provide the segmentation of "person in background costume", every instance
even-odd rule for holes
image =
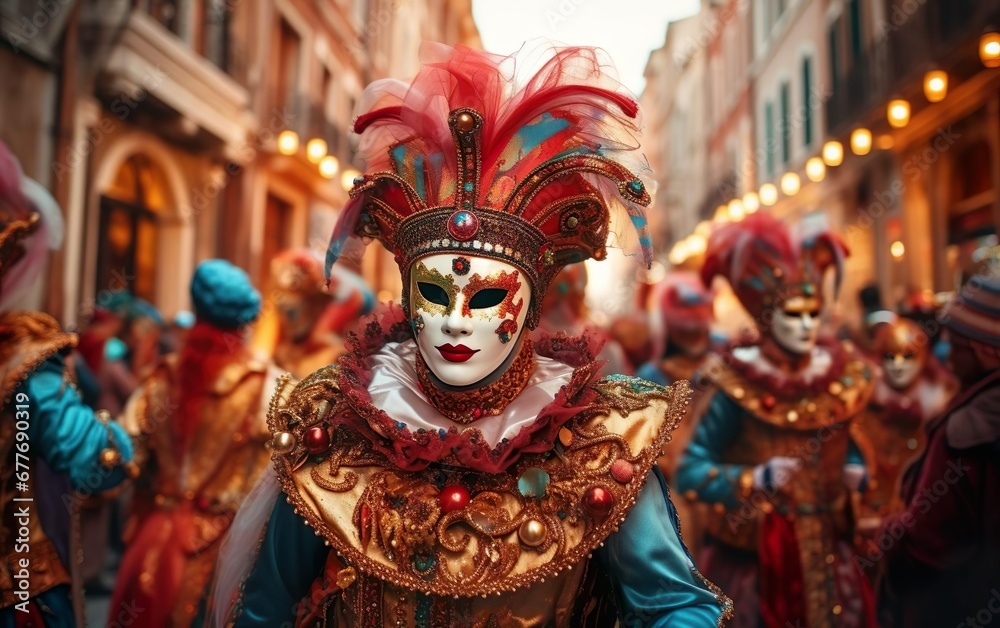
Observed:
[[[370,309],[368,292],[360,278],[345,269],[340,269],[336,277],[331,278],[328,290],[322,262],[308,249],[289,249],[271,261],[272,286],[277,308],[279,332],[272,359],[279,367],[288,371],[296,378],[301,378],[324,366],[334,363],[344,350],[342,334]]]
[[[890,322],[881,325],[875,330],[873,343],[874,355],[880,360],[881,368],[867,411],[860,416],[857,426],[873,449],[872,453],[866,457],[871,478],[868,489],[860,499],[859,532],[871,532],[881,527],[883,517],[903,507],[898,499],[899,479],[907,463],[923,449],[925,424],[942,410],[957,390],[956,382],[930,354],[930,340],[919,324],[908,318],[897,317]]]
[[[707,286],[717,274],[725,277],[760,327],[760,340],[741,344],[716,356],[702,371],[715,389],[677,470],[678,488],[713,508],[706,523],[708,533],[702,562],[706,572],[734,597],[737,613],[734,625],[777,627],[873,626],[874,604],[867,582],[854,562],[850,490],[862,486],[866,472],[847,428],[871,395],[873,372],[849,342],[818,343],[825,270],[834,269],[838,286],[846,249],[836,236],[825,232],[802,238],[769,214],[755,214],[743,221],[718,228],[710,237],[701,275]]]
[[[612,625],[617,617],[627,626],[716,626],[730,614],[729,599],[700,576],[678,536],[676,519],[655,461],[684,410],[688,390],[683,383],[669,389],[626,376],[598,377],[595,360],[599,345],[587,336],[531,339],[547,287],[565,264],[603,257],[609,232],[636,239],[648,266],[652,256],[643,209],[651,200],[635,157],[638,107],[605,72],[597,51],[586,48],[555,48],[539,71],[516,86],[509,73],[516,61],[463,47],[423,44],[422,68],[411,85],[383,80],[367,88],[355,126],[366,165],[334,234],[328,259],[333,264],[353,236],[376,238],[395,254],[403,282],[403,303],[364,321],[338,363],[280,391],[271,411],[276,478],[245,503],[227,542],[215,597],[223,623],[236,592],[235,626],[271,626],[294,619],[298,625],[373,626]],[[259,540],[259,552],[248,560],[242,555]]]
[[[588,278],[585,264],[574,264],[564,267],[553,280],[545,295],[542,308],[542,317],[532,337],[539,337],[544,334],[554,335],[562,332],[569,336],[577,336],[586,332],[596,334],[604,338],[604,343],[598,358],[605,362],[601,369],[601,374],[621,374],[628,371],[627,359],[621,346],[606,333],[599,328],[589,323],[585,301]]]
[[[998,575],[1000,571],[1000,511],[996,497],[1000,492],[1000,274],[995,269],[992,274],[974,275],[942,312],[941,320],[952,345],[950,364],[962,388],[942,412],[927,424],[927,448],[903,475],[902,493],[905,509],[889,517],[879,536],[891,541],[879,545],[888,548],[880,559],[883,571],[879,589],[881,624],[890,628],[917,628],[947,626],[983,626],[995,623],[1000,602]]]
[[[81,401],[64,358],[76,343],[76,335],[63,332],[53,318],[41,312],[8,310],[5,305],[44,274],[48,248],[58,248],[62,233],[61,211],[44,187],[24,176],[15,157],[0,141],[0,363],[3,372],[0,381],[0,557],[0,626],[74,626],[81,618],[70,600],[71,565],[65,565],[54,544],[43,529],[36,502],[37,460],[44,460],[52,470],[68,475],[71,486],[87,495],[112,488],[125,481],[132,456],[132,445],[125,431],[111,420],[107,412],[96,413]]]
[[[194,624],[211,580],[220,542],[240,504],[267,463],[267,429],[264,423],[266,400],[278,373],[251,359],[244,346],[245,328],[258,317],[262,300],[243,271],[222,260],[210,260],[199,264],[191,283],[191,296],[197,319],[179,352],[166,357],[129,401],[123,422],[138,444],[137,459],[143,472],[136,482],[132,517],[108,619],[113,623],[125,607],[136,609],[137,626],[185,626]]]
[[[674,433],[672,443],[658,464],[672,486],[676,490],[676,470],[683,452],[698,421],[707,408],[711,395],[704,394],[705,386],[700,384],[696,375],[707,359],[712,348],[713,294],[703,283],[697,274],[689,271],[675,271],[665,277],[655,291],[651,327],[654,331],[654,354],[658,359],[645,363],[637,373],[638,377],[664,385],[684,380],[691,382],[694,392],[687,414]],[[688,546],[696,556],[700,548],[705,514],[698,503],[684,499],[676,504]]]

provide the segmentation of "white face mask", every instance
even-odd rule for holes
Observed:
[[[511,354],[524,327],[531,301],[531,284],[522,272],[512,265],[493,259],[458,253],[442,253],[424,257],[414,262],[411,272],[409,299],[418,349],[430,371],[442,382],[450,386],[463,387],[482,381],[496,371]]]
[[[893,388],[900,390],[906,389],[916,378],[920,372],[922,366],[914,354],[888,354],[883,357],[882,363],[887,381]]]
[[[817,300],[809,298],[795,297],[784,302],[781,307],[774,310],[774,314],[771,324],[771,333],[777,344],[790,353],[797,355],[804,355],[811,352],[817,343],[819,334],[819,326],[820,306]]]

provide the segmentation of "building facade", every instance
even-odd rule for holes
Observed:
[[[39,287],[44,307],[72,326],[107,295],[126,288],[169,315],[188,307],[187,283],[198,260],[222,256],[245,268],[266,291],[270,257],[288,246],[324,246],[358,168],[347,131],[364,85],[381,77],[411,78],[417,67],[419,43],[424,39],[480,46],[469,0],[271,0],[250,3],[221,0],[93,0],[55,3],[2,2],[5,45],[0,51],[0,72],[19,80],[0,97],[1,135],[25,163],[26,172],[53,190],[66,216],[66,239],[62,250],[54,256],[47,285]],[[384,259],[366,255],[364,273],[374,286],[382,288]],[[39,14],[47,6],[55,15]]]

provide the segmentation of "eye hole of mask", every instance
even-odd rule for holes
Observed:
[[[446,307],[450,304],[450,299],[446,291],[438,285],[424,282],[418,282],[417,286],[420,293],[423,298],[432,303]]]
[[[477,292],[469,301],[469,309],[482,309],[494,307],[500,304],[507,296],[509,291],[499,288],[487,288]]]
[[[903,356],[904,360],[910,361],[915,359],[916,355],[915,353],[911,352],[906,352]]]

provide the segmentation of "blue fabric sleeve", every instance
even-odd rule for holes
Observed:
[[[56,472],[65,473],[76,490],[86,493],[98,492],[115,487],[127,478],[121,466],[109,470],[100,464],[100,452],[109,446],[108,429],[98,421],[91,409],[84,404],[74,389],[64,381],[62,358],[52,357],[31,373],[18,389],[12,403],[27,406],[29,426],[28,431],[31,453],[40,457]],[[131,461],[133,456],[132,442],[126,432],[112,421],[110,427],[124,462]]]
[[[617,533],[610,536],[597,555],[612,577],[622,626],[694,628],[716,626],[727,608],[696,570],[691,557],[679,536],[676,511],[670,501],[666,482],[658,469],[654,468],[636,503]]]
[[[271,514],[256,563],[244,585],[241,611],[235,623],[235,627],[266,627],[290,625],[294,622],[297,604],[308,595],[313,582],[321,575],[330,550],[299,515],[295,514],[293,507],[285,501],[283,492],[276,502]]]
[[[722,503],[731,508],[739,507],[737,493],[740,473],[748,467],[744,465],[724,464],[720,462],[724,451],[738,439],[742,429],[743,411],[737,404],[720,392],[716,391],[705,414],[699,422],[676,471],[676,484],[681,492],[695,491],[700,501],[707,503]]]
[[[671,383],[655,361],[650,361],[641,366],[636,373],[636,377],[667,387]]]
[[[849,439],[848,449],[845,460],[845,464],[858,464],[867,467],[866,462],[862,453],[853,439]]]

